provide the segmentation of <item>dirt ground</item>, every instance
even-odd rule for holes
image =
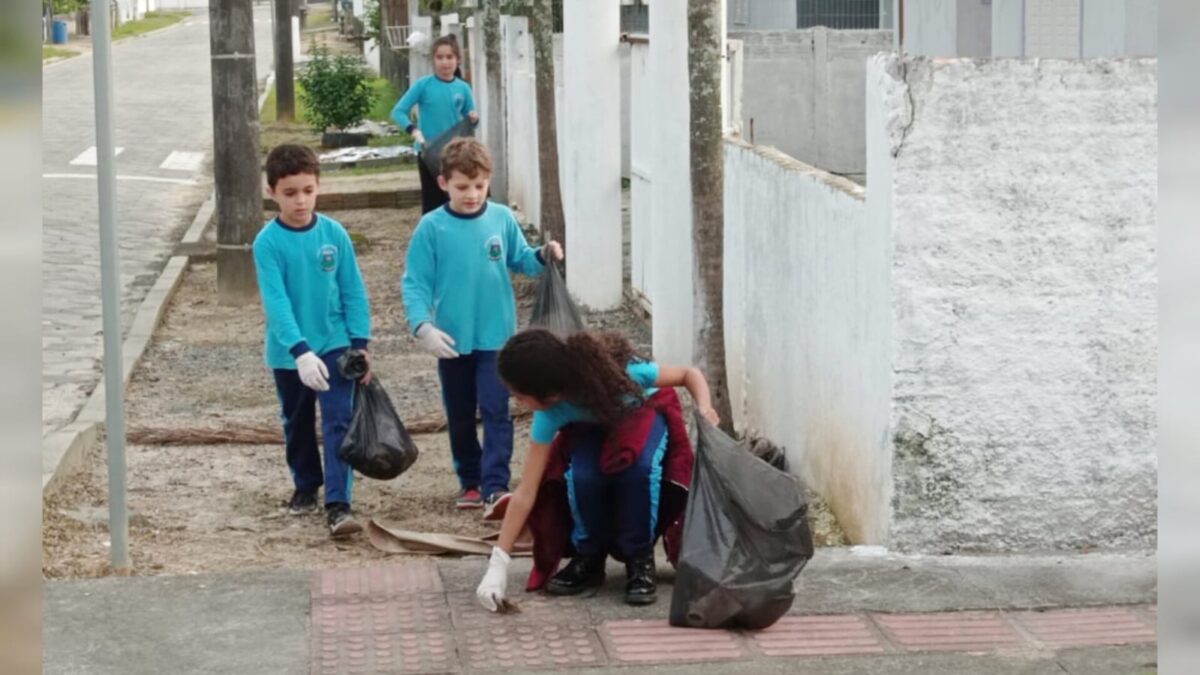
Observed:
[[[361,536],[338,542],[329,539],[322,516],[289,517],[284,508],[292,489],[281,445],[130,445],[127,451],[131,554],[136,575],[179,574],[267,567],[299,569],[371,563],[385,557]],[[128,429],[148,428],[172,433],[198,427],[228,430],[246,427],[270,428],[278,422],[278,405],[269,372],[262,363],[263,318],[259,304],[236,308],[217,305],[215,264],[201,263],[190,268],[127,392]],[[402,260],[419,210],[375,210],[329,212],[352,232],[371,300],[374,338],[371,347],[373,367],[405,421],[442,416],[435,359],[421,351],[407,333],[399,291]],[[413,468],[395,480],[384,482],[358,477],[354,487],[354,506],[362,519],[373,517],[410,530],[482,536],[498,529],[479,520],[479,511],[457,511],[452,504],[457,487],[445,433],[415,436],[422,455]],[[92,450],[87,467],[44,505],[44,575],[56,578],[94,577],[108,574],[107,479],[102,446]],[[624,331],[644,354],[650,355],[648,326],[631,310],[588,314],[590,328]],[[819,544],[839,544],[840,531],[820,504],[814,505],[814,526]],[[528,419],[517,420],[512,471],[516,485],[528,445]],[[533,283],[517,280],[521,322],[529,316]]]

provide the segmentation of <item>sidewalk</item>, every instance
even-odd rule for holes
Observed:
[[[46,583],[44,594],[45,673],[405,673],[566,672],[745,673],[813,672],[818,673],[1154,673],[1156,656],[1155,557],[1149,554],[1096,554],[1065,556],[921,557],[861,555],[847,549],[822,549],[801,575],[792,613],[764,632],[671,629],[666,622],[674,571],[660,563],[659,601],[640,609],[622,603],[623,568],[610,561],[608,584],[593,598],[559,598],[522,592],[530,560],[513,561],[509,596],[520,604],[522,613],[500,617],[476,606],[473,591],[486,564],[482,558],[449,559],[399,558],[384,566],[316,571],[268,570],[181,577],[118,578]]]

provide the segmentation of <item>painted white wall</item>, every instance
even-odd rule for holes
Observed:
[[[564,72],[570,74],[564,81],[565,108],[560,119],[566,130],[567,152],[559,159],[565,164],[564,181],[569,184],[570,201],[565,203],[568,246],[587,257],[588,264],[567,266],[567,284],[572,293],[583,305],[596,309],[609,309],[620,305],[623,297],[621,200],[620,101],[619,3],[564,3]]]
[[[432,61],[430,46],[434,38],[432,23],[432,17],[426,16],[414,16],[411,23],[413,32],[419,31],[430,38],[422,45],[410,48],[409,53],[409,68],[410,82],[415,82],[422,77],[433,73]],[[410,7],[417,4],[418,3],[410,3]],[[477,86],[479,82],[473,84]]]
[[[1081,48],[1083,57],[1134,55],[1153,56],[1157,54],[1157,0],[1085,0],[1081,6]]]
[[[523,223],[540,220],[540,180],[539,176],[536,96],[533,47],[527,17],[501,16],[502,78],[506,91],[506,138],[508,177],[508,199]]]
[[[903,48],[906,53],[928,56],[946,57],[959,56],[985,57],[991,55],[992,30],[991,26],[993,7],[992,0],[920,0],[903,4],[904,23]]]
[[[749,138],[750,119],[754,119],[754,143],[774,146],[797,159],[836,173],[861,174],[865,172],[865,64],[869,55],[891,49],[892,32],[888,30],[831,30],[822,28],[782,32],[747,31],[730,33],[730,38],[742,41],[743,60],[742,117],[744,138]]]
[[[689,126],[690,120],[687,50],[687,0],[654,0],[650,6],[649,72],[655,101],[655,119],[651,151],[650,232],[653,273],[648,276],[648,295],[655,312],[652,341],[653,356],[662,363],[693,363],[694,318],[693,299],[693,262]]]
[[[650,277],[654,274],[651,224],[652,166],[656,159],[654,155],[656,127],[655,118],[658,108],[650,75],[651,70],[649,45],[641,43],[630,45],[630,225],[631,287],[644,302],[649,302]]]
[[[487,61],[483,38],[483,32],[479,20],[475,17],[469,17],[465,28],[471,48],[467,53],[467,57],[470,62],[470,69],[472,76],[471,84],[477,110],[481,113],[481,119],[475,130],[476,137],[486,145],[488,141],[488,126],[482,116],[486,114],[489,89],[487,85],[486,68]],[[410,72],[412,67],[410,57]]]
[[[887,328],[890,311],[886,258],[890,239],[886,221],[869,220],[862,187],[797,161],[773,149],[730,141],[726,143],[725,222],[725,322],[728,376],[736,426],[755,429],[785,447],[793,470],[827,499],[854,542],[881,543],[886,535],[889,450],[890,367]]]
[[[1024,0],[992,0],[992,55],[996,57],[1017,57],[1024,55]]]
[[[1154,546],[1156,515],[1155,403],[1156,317],[1155,217],[1157,184],[1156,61],[1149,59],[1046,60],[901,60],[880,55],[869,65],[871,137],[885,140],[870,155],[891,166],[891,180],[876,175],[869,164],[869,202],[878,190],[891,191],[892,422],[894,493],[890,546],[921,551]]]

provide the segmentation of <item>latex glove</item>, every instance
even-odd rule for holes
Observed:
[[[469,120],[474,124],[477,124],[479,120],[479,113],[476,111],[471,111],[468,115]]]
[[[560,244],[556,241],[550,240],[543,247],[543,257],[548,263],[551,258],[556,261],[562,261],[564,258],[564,252]],[[549,253],[549,257],[545,254]]]
[[[426,139],[420,129],[414,129],[412,133],[412,137],[415,142],[422,145],[426,145]]]
[[[367,372],[360,378],[359,382],[364,386],[369,385],[373,377],[373,373],[371,369],[369,355],[366,349],[361,350],[364,360],[367,360]]]
[[[477,598],[482,606],[492,612],[498,611],[501,603],[505,597],[508,567],[511,560],[511,556],[498,547],[494,547],[489,562],[487,570],[476,591]]]
[[[450,359],[459,357],[458,353],[453,349],[455,342],[449,335],[438,329],[430,322],[426,322],[417,329],[416,336],[422,347],[440,359]]]
[[[318,392],[324,392],[329,390],[328,378],[329,374],[325,364],[313,351],[309,351],[296,358],[296,362],[300,378],[304,385]]]

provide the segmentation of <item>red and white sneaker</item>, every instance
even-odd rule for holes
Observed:
[[[456,499],[456,508],[465,510],[482,508],[483,504],[483,496],[478,488],[473,487],[462,490]]]
[[[506,491],[499,491],[489,496],[484,505],[484,510],[482,518],[485,521],[499,521],[503,520],[508,505],[511,500],[511,493]]]

